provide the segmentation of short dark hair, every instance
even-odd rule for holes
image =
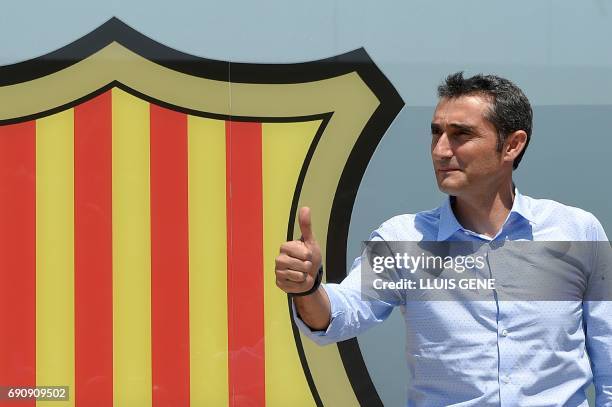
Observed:
[[[521,89],[509,80],[498,76],[478,74],[469,78],[463,78],[463,72],[457,72],[448,76],[443,84],[438,87],[438,97],[443,98],[455,98],[468,95],[481,95],[490,98],[490,108],[486,118],[494,125],[498,134],[497,151],[501,151],[504,143],[509,134],[519,130],[525,131],[527,135],[526,145],[522,152],[517,156],[513,163],[513,169],[517,168],[527,148],[531,137],[533,113],[529,101]]]

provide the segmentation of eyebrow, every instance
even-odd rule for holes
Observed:
[[[457,123],[450,123],[448,126],[453,128],[457,130],[469,133],[473,133],[475,130],[474,126],[468,125],[469,124]],[[442,127],[436,123],[431,122],[431,131],[439,131]]]

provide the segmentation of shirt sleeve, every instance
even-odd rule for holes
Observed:
[[[340,284],[322,284],[329,298],[331,306],[330,324],[325,331],[313,331],[302,321],[296,311],[295,306],[292,301],[293,318],[300,331],[319,345],[324,345],[341,341],[352,338],[386,319],[397,304],[373,298],[363,299],[361,293],[361,258],[356,258],[348,275]],[[379,233],[375,232],[370,236],[370,240],[382,240]]]
[[[606,297],[596,301],[585,301],[583,309],[583,315],[586,331],[586,344],[591,364],[595,389],[597,407],[612,407],[612,302],[611,293],[607,293]],[[598,220],[593,217],[592,232],[591,240],[603,243],[597,246],[597,264],[605,264],[606,276],[598,274],[598,278],[612,279],[612,274],[610,269],[612,258],[612,252],[604,230]],[[590,281],[589,284],[598,284],[598,281]]]

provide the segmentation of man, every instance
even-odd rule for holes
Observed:
[[[298,216],[303,239],[283,244],[276,262],[277,287],[292,295],[298,327],[318,344],[328,344],[353,337],[386,318],[396,304],[401,306],[407,328],[408,406],[494,406],[587,406],[585,391],[593,379],[598,406],[612,406],[612,303],[607,301],[497,301],[419,301],[399,303],[381,301],[363,301],[360,295],[360,259],[356,260],[347,278],[340,284],[318,285],[321,252],[312,231],[309,208],[301,208]],[[464,241],[488,243],[511,240],[560,241],[606,241],[607,237],[597,219],[590,213],[549,200],[538,200],[522,195],[514,188],[512,173],[519,165],[531,137],[532,111],[528,100],[520,89],[508,80],[492,75],[464,78],[461,72],[448,77],[438,90],[440,98],[431,123],[431,154],[438,187],[450,196],[445,203],[434,210],[395,217],[382,224],[369,238],[374,241]]]

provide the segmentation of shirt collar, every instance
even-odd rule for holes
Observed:
[[[448,196],[444,203],[440,208],[440,218],[437,239],[437,241],[444,241],[451,237],[456,232],[463,229],[463,228],[456,218],[452,209],[452,204],[453,196]],[[535,224],[535,218],[532,214],[528,200],[515,188],[515,198],[509,215],[507,221],[512,213],[516,213],[529,222]]]
[[[451,203],[454,197],[449,195],[440,209],[440,217],[438,231],[437,241],[445,241],[457,231],[462,229],[462,227],[457,220],[452,209]]]
[[[515,186],[515,197],[511,211],[519,215],[532,224],[536,224],[535,217],[531,211],[530,204],[527,198],[521,194]]]

